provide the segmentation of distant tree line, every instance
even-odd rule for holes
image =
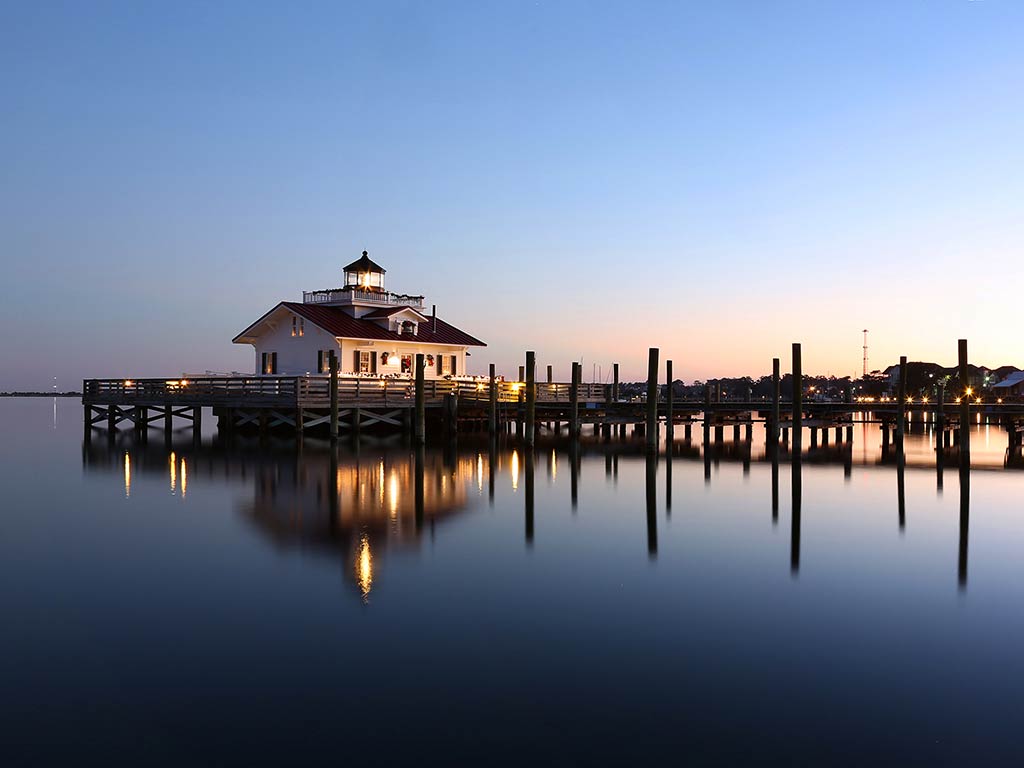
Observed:
[[[944,367],[932,362],[907,362],[907,394],[915,398],[923,396],[934,397],[941,384],[949,394],[963,392],[968,386],[980,394],[989,393],[993,386],[1021,369],[1008,365],[993,369],[972,365],[968,367],[969,381],[961,383],[958,367]],[[803,379],[804,398],[826,400],[844,400],[848,390],[852,397],[879,397],[895,395],[899,382],[899,366],[895,365],[857,378],[804,374]],[[705,386],[712,385],[712,393],[720,387],[722,400],[759,400],[770,401],[772,397],[772,380],[770,374],[755,378],[750,376],[717,378],[704,381],[696,380],[689,384],[679,379],[672,382],[673,395],[676,400],[702,401],[705,396]],[[646,382],[620,383],[620,397],[626,399],[643,399],[646,395]],[[781,399],[790,400],[792,392],[792,375],[787,373],[780,378]],[[663,397],[665,388],[663,383],[659,388]]]

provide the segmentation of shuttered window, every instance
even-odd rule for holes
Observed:
[[[275,374],[277,373],[277,352],[271,352],[269,353],[265,352],[261,354],[261,372],[266,375]]]

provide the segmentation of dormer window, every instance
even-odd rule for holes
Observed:
[[[406,320],[401,322],[399,325],[398,331],[400,335],[417,335],[417,325],[415,322]]]

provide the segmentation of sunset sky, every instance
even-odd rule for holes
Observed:
[[[625,379],[644,377],[647,346],[659,346],[683,379],[768,373],[773,355],[787,360],[791,341],[803,341],[805,373],[859,374],[863,328],[870,328],[871,368],[909,358],[954,364],[957,337],[969,338],[972,363],[1024,365],[1021,266],[1024,254],[1024,4],[1016,0],[806,2],[412,2],[293,4],[211,3],[6,3],[0,14],[0,227],[1,389],[79,388],[82,378],[253,369],[253,353],[229,340],[278,301],[342,283],[341,268],[364,249],[388,270],[389,289],[426,295],[445,319],[490,343],[471,357],[472,373],[493,362],[510,374],[530,348],[564,380],[571,360],[583,358],[585,378],[619,360]]]

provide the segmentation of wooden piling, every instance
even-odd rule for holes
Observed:
[[[970,408],[968,352],[966,339],[959,339],[958,344],[959,372],[961,395],[960,424],[959,434],[960,440],[960,460],[962,466],[970,467]]]
[[[488,422],[489,434],[495,435],[497,431],[497,386],[495,368],[495,364],[491,363],[489,366],[489,399]]]
[[[658,368],[659,352],[658,348],[649,348],[649,355],[647,393],[646,436],[646,442],[648,449],[656,449],[658,438]]]
[[[780,358],[773,358],[772,383],[772,402],[770,443],[775,445],[778,441],[780,422],[780,388],[781,384],[780,373]]]
[[[553,366],[549,364],[546,367],[547,379],[547,383],[549,384],[553,383]]]
[[[902,452],[905,433],[906,411],[906,394],[907,356],[901,356],[899,362],[899,373],[900,377],[898,385],[898,398],[896,436],[897,448]]]
[[[612,398],[614,402],[618,402],[620,397],[619,386],[619,363],[613,363],[613,375]]]
[[[802,372],[801,349],[800,343],[792,343],[792,400],[793,404],[792,425],[792,442],[794,451],[799,453],[802,443]]]
[[[418,352],[415,357],[415,381],[414,406],[415,410],[413,427],[415,444],[420,445],[425,444],[425,355]]]
[[[528,446],[533,446],[535,442],[536,388],[536,364],[534,351],[526,351],[526,404],[526,415],[525,439]]]
[[[333,441],[337,440],[339,429],[338,388],[339,364],[338,357],[334,350],[328,352],[328,357],[330,380],[329,386],[330,406],[330,439]]]
[[[569,427],[571,439],[575,441],[580,435],[579,421],[579,389],[581,373],[579,362],[573,362],[571,370]]]
[[[672,360],[666,360],[666,378],[667,382],[666,397],[666,433],[671,441],[674,430],[674,419],[673,410],[674,406],[673,383],[673,365]]]

